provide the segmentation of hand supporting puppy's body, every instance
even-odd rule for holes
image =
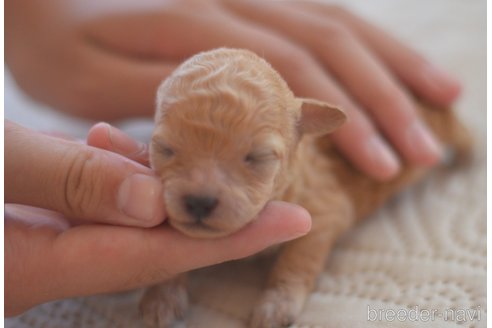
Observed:
[[[180,66],[172,76],[161,85],[158,94],[156,122],[151,148],[151,165],[162,178],[170,224],[187,235],[203,238],[213,238],[233,233],[251,221],[268,200],[278,199],[300,204],[310,212],[313,218],[313,228],[309,234],[283,246],[274,265],[265,293],[252,314],[251,327],[279,327],[292,323],[300,312],[306,299],[323,267],[326,258],[337,239],[360,219],[366,216],[402,187],[416,180],[426,171],[415,167],[406,167],[399,177],[387,183],[376,182],[354,170],[335,150],[326,136],[319,136],[331,132],[343,123],[345,116],[342,111],[330,105],[314,100],[296,98],[283,80],[269,64],[249,51],[226,49],[220,49],[197,55]],[[181,278],[173,282],[149,288],[140,304],[144,319],[150,326],[165,327],[182,314],[187,306]],[[420,112],[442,142],[453,146],[460,155],[469,149],[467,134],[450,111],[443,110],[421,109]]]

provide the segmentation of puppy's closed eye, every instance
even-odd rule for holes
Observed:
[[[279,158],[276,152],[272,150],[262,150],[260,151],[253,151],[247,154],[244,158],[244,162],[249,165],[253,166],[263,164],[265,164],[279,159]]]
[[[175,155],[175,150],[169,146],[165,143],[161,141],[152,140],[154,141],[152,142],[154,149],[155,149],[157,154],[161,155],[164,159],[169,159]]]
[[[282,156],[285,145],[284,145],[282,137],[276,134],[272,134],[268,133],[270,134],[260,136],[254,141],[250,151],[246,154],[244,158],[244,162],[249,165],[252,166],[263,164],[272,163],[278,162],[283,156]]]

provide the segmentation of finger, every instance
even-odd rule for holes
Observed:
[[[68,223],[61,218],[58,213],[51,211],[19,205],[6,204],[4,215],[4,238],[5,288],[4,295],[5,301],[4,308],[6,317],[18,315],[35,305],[44,301],[43,295],[37,292],[38,287],[46,285],[47,276],[43,276],[45,265],[52,265],[44,262],[47,258],[49,248],[54,238],[68,227]]]
[[[141,229],[105,226],[79,226],[60,235],[53,242],[53,257],[49,259],[56,263],[56,272],[52,272],[53,279],[62,284],[57,290],[64,294],[51,297],[68,297],[125,290],[164,281],[180,273],[201,267],[252,255],[272,245],[305,235],[310,230],[311,222],[309,214],[303,209],[295,205],[281,202],[272,202],[262,212],[255,221],[233,235],[217,239],[199,239],[187,237],[168,226],[163,226],[150,229]]]
[[[360,37],[371,49],[374,53],[378,55],[397,77],[407,85],[418,95],[434,103],[439,106],[448,106],[457,99],[461,91],[461,86],[459,82],[434,64],[426,60],[423,56],[399,41],[381,29],[353,14],[349,11],[337,6],[329,6],[318,4],[314,2],[290,2],[290,4],[298,8],[310,9],[313,14],[331,17],[335,17],[340,20]]]
[[[334,83],[323,73],[323,69],[309,56],[301,49],[276,34],[262,28],[256,24],[249,24],[227,13],[218,13],[214,11],[210,18],[204,14],[193,18],[191,23],[189,18],[163,20],[161,24],[166,27],[162,33],[170,33],[169,31],[182,30],[181,38],[178,43],[173,43],[173,37],[166,34],[165,39],[170,42],[167,46],[174,44],[180,44],[179,53],[170,53],[170,49],[159,48],[163,54],[173,56],[187,56],[207,49],[224,46],[250,49],[264,57],[278,69],[298,96],[309,96],[345,105],[349,102],[340,90],[335,90]],[[386,143],[377,135],[376,131],[368,119],[360,112],[356,112],[352,102],[349,109],[353,117],[353,123],[342,129],[335,140],[337,144],[348,157],[363,171],[377,178],[383,179],[394,175],[398,170],[398,163],[396,157]],[[201,32],[198,39],[195,33],[185,33],[191,26]],[[228,26],[227,30],[222,28]]]
[[[88,44],[80,49],[82,61],[79,65],[82,67],[80,74],[74,74],[74,81],[69,81],[71,96],[58,106],[75,115],[87,117],[93,120],[109,121],[117,119],[132,117],[151,117],[155,110],[155,95],[159,84],[176,68],[177,63],[126,57],[122,54],[113,52],[94,44]]]
[[[240,47],[250,49],[262,55],[277,69],[286,80],[297,96],[304,97],[310,97],[338,104],[345,110],[349,118],[348,122],[333,134],[333,140],[340,150],[362,171],[377,179],[384,180],[394,176],[399,170],[399,162],[397,157],[390,147],[381,137],[371,122],[355,103],[347,96],[329,74],[303,49],[267,30],[262,29],[257,26],[253,28],[248,26],[236,28],[236,39],[241,41]],[[245,8],[239,6],[239,1],[232,1],[226,3],[230,9],[248,19],[254,16],[257,20],[256,11],[249,6],[250,2],[244,2]]]
[[[149,157],[148,146],[133,139],[122,131],[106,123],[98,123],[92,127],[89,131],[87,139],[87,145],[110,151],[121,155],[138,162],[143,165],[149,166]]]
[[[5,163],[5,199],[7,203],[15,203],[45,208],[63,213],[66,217],[83,221],[148,227],[161,223],[165,217],[162,196],[162,184],[150,169],[116,154],[81,144],[40,134],[6,121],[5,126],[5,151],[7,155]]]
[[[214,2],[200,1],[193,2],[169,4],[154,11],[147,11],[139,13],[133,11],[129,14],[105,15],[100,19],[93,19],[82,28],[84,33],[93,43],[113,52],[118,53],[134,58],[144,58],[156,60],[162,60],[181,61],[194,53],[214,47],[226,46],[223,44],[213,45],[216,41],[229,33],[222,23],[229,23]]]
[[[373,177],[380,180],[386,180],[398,173],[400,166],[399,159],[384,139],[378,133],[372,123],[359,107],[343,92],[336,82],[323,72],[322,68],[318,67],[317,63],[310,63],[307,59],[303,59],[304,64],[302,68],[290,70],[288,69],[281,69],[281,71],[291,87],[299,95],[323,100],[337,104],[343,108],[347,114],[349,120],[344,125],[332,134],[332,139],[345,156],[349,158],[359,169]]]
[[[366,108],[371,112],[380,127],[406,159],[414,163],[424,165],[432,165],[437,163],[442,155],[442,150],[432,134],[418,118],[413,102],[403,89],[393,78],[384,66],[342,25],[335,21],[328,21],[308,12],[300,12],[292,7],[271,3],[271,5],[262,5],[262,15],[254,15],[255,19],[284,33],[312,50],[326,65],[351,94]],[[305,28],[314,31],[320,31],[320,33],[305,33]]]
[[[357,33],[390,68],[399,78],[420,96],[440,106],[448,106],[457,99],[461,91],[461,84],[434,64],[427,61],[424,57],[408,47],[377,27],[369,23],[346,11],[342,10],[340,18]]]
[[[5,204],[4,209],[4,213],[5,217],[11,219],[23,222],[31,227],[36,228],[46,226],[59,232],[67,230],[70,226],[69,222],[59,213],[53,211],[35,207],[17,204]]]
[[[39,131],[42,133],[46,135],[62,139],[70,141],[80,142],[84,142],[77,138],[62,132],[56,131]]]

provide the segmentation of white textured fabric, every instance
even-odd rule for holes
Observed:
[[[472,166],[456,171],[441,171],[403,193],[340,241],[326,265],[326,269],[298,321],[297,327],[462,327],[477,328],[486,326],[486,169],[485,165],[486,111],[486,1],[482,0],[419,0],[407,1],[383,0],[361,1],[352,0],[342,2],[387,29],[418,49],[464,82],[465,92],[457,107],[466,124],[470,127],[476,140],[476,152]],[[237,262],[202,270],[193,274],[191,281],[191,296],[192,304],[187,323],[191,327],[244,327],[250,311],[261,290],[269,265],[268,260]],[[74,299],[44,304],[16,318],[5,320],[5,327],[141,327],[136,311],[139,291],[129,293]],[[6,82],[6,117],[31,127],[47,129],[61,127],[65,130],[83,136],[88,125],[58,115],[30,103],[16,90],[8,76]],[[148,132],[148,124],[130,123],[124,127],[143,138]]]

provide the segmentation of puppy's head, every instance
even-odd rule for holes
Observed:
[[[236,231],[254,219],[267,201],[287,187],[289,168],[294,160],[295,150],[301,136],[306,133],[322,134],[330,132],[343,123],[346,118],[342,111],[321,102],[295,98],[285,82],[269,64],[252,53],[244,50],[219,49],[197,55],[184,63],[159,87],[157,99],[156,124],[150,149],[152,167],[162,179],[164,186],[164,200],[171,226],[190,236],[207,238],[223,236]]]

